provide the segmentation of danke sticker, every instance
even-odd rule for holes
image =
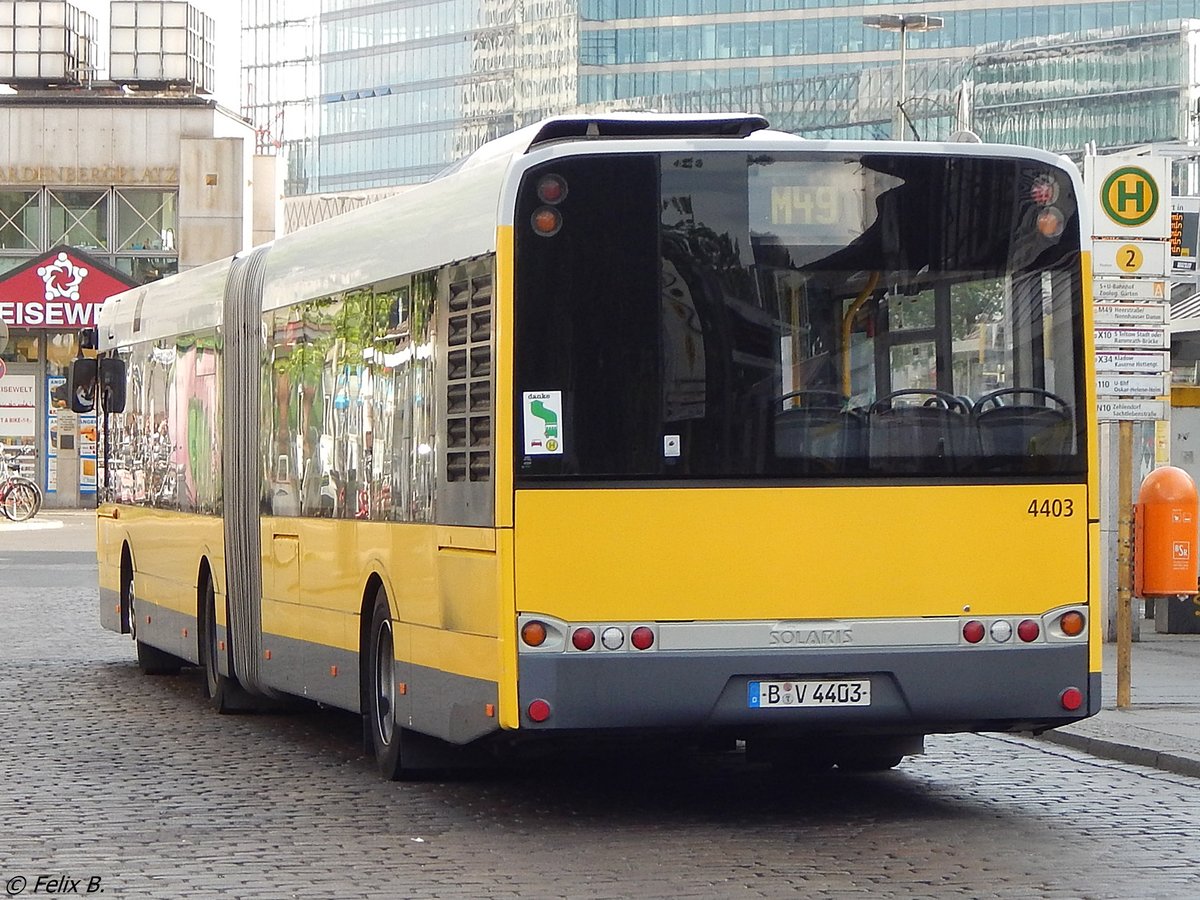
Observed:
[[[534,391],[523,393],[524,441],[524,455],[559,455],[563,453],[564,440],[562,414],[562,391]]]

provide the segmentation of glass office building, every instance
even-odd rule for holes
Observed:
[[[320,0],[242,0],[242,49],[241,96],[242,112],[255,126],[256,153],[286,156],[285,190],[289,194],[302,194],[317,191],[315,141],[318,133],[319,85],[317,27]]]
[[[1132,26],[1200,15],[1200,3],[1195,0],[1095,0],[1091,2],[1046,2],[1031,4],[1009,0],[978,0],[973,4],[893,0],[852,3],[847,0],[580,0],[580,102],[588,102],[714,89],[854,71],[868,65],[894,64],[897,53],[897,34],[863,26],[864,13],[924,13],[944,17],[945,27],[936,31],[908,33],[910,59],[965,57],[984,44],[1064,33]]]
[[[1200,78],[1196,49],[1200,44],[1200,22],[1186,21],[1162,27],[1145,26],[1103,34],[1080,35],[1069,39],[1042,38],[996,48],[985,48],[973,57],[965,75],[971,91],[971,127],[988,141],[1030,145],[1077,156],[1088,141],[1110,151],[1152,144],[1193,143],[1197,135],[1196,108],[1191,99]]]
[[[1131,28],[1200,16],[1200,0],[1094,0],[1087,2],[1000,0],[706,0],[378,0],[308,0],[320,6],[308,18],[319,85],[304,148],[304,178],[292,178],[288,193],[342,191],[424,181],[486,140],[546,115],[581,110],[644,108],[692,110],[756,109],[789,130],[831,136],[887,136],[893,103],[898,35],[863,26],[863,16],[876,13],[925,13],[945,18],[942,30],[908,34],[909,94],[929,106],[921,115],[931,136],[952,128],[963,99],[957,92],[965,64],[982,45],[1068,33]],[[296,23],[286,7],[304,0],[247,0],[246,32],[260,32],[244,41],[244,66],[258,68],[257,85],[272,82],[265,70],[286,70],[288,59],[273,60],[255,20]],[[258,126],[269,111],[260,100],[251,114]],[[295,90],[302,78],[285,75],[283,87]]]

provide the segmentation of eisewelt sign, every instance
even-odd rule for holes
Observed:
[[[0,281],[0,319],[11,327],[65,330],[94,326],[99,307],[108,297],[132,287],[136,284],[120,272],[73,248],[60,246],[8,273]]]

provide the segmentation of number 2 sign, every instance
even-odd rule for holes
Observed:
[[[1160,241],[1128,241],[1098,240],[1093,243],[1093,272],[1097,275],[1139,276],[1162,277],[1166,274],[1168,259],[1168,243]]]

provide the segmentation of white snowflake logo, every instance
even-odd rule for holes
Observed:
[[[88,274],[88,269],[76,265],[70,260],[65,252],[60,252],[54,262],[46,266],[37,268],[38,274],[43,280],[46,286],[45,299],[63,298],[75,301],[80,299],[79,288],[83,280]]]

